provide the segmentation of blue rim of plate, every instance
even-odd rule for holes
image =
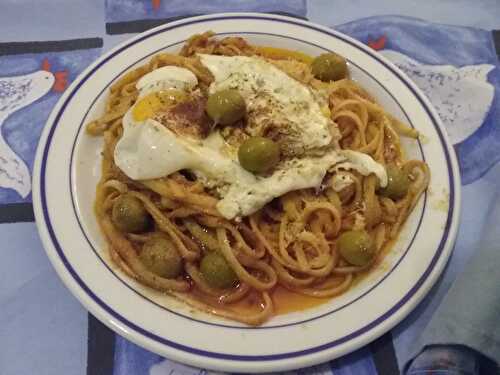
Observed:
[[[433,270],[443,251],[449,235],[455,208],[455,179],[453,165],[444,135],[437,119],[427,104],[402,74],[377,56],[377,54],[366,48],[361,48],[358,44],[338,33],[323,29],[312,24],[282,16],[259,15],[217,15],[192,19],[187,19],[170,26],[168,24],[155,29],[115,50],[108,55],[83,76],[59,108],[53,118],[43,150],[39,175],[40,181],[40,194],[42,214],[51,242],[64,266],[73,279],[92,301],[114,318],[137,333],[155,342],[183,352],[216,359],[251,362],[258,361],[271,361],[294,358],[317,353],[338,346],[370,331],[388,319],[408,302],[417,292]],[[46,193],[46,167],[51,141],[60,119],[66,107],[80,86],[103,64],[129,47],[155,35],[183,26],[210,21],[231,20],[235,19],[261,20],[291,24],[310,29],[340,40],[364,52],[394,74],[412,93],[417,99],[431,120],[440,140],[447,164],[449,185],[450,189],[448,214],[440,243],[428,267],[412,288],[393,306],[372,322],[341,338],[318,346],[298,351],[268,355],[238,355],[206,351],[180,344],[154,334],[138,326],[115,311],[97,296],[88,287],[75,271],[64,254],[53,229],[48,211]]]
[[[195,322],[211,326],[217,326],[230,329],[251,330],[263,330],[286,327],[302,324],[330,315],[343,309],[356,302],[367,295],[385,281],[403,260],[411,248],[418,233],[426,210],[428,195],[426,191],[424,194],[423,205],[415,232],[412,237],[407,247],[403,252],[399,260],[395,263],[387,274],[362,294],[340,306],[332,310],[304,320],[277,325],[255,326],[230,325],[205,321],[177,312],[157,303],[129,285],[109,266],[92,243],[82,225],[76,206],[73,190],[72,173],[75,151],[83,126],[87,121],[87,117],[90,111],[100,97],[116,79],[138,62],[158,53],[164,49],[173,47],[186,42],[186,40],[182,40],[168,45],[156,50],[132,63],[115,75],[93,100],[80,123],[78,131],[73,143],[69,168],[69,183],[73,209],[77,222],[84,237],[94,253],[105,267],[127,288],[145,300],[159,308],[167,311],[170,313]],[[399,107],[411,127],[415,128],[406,111],[392,93],[367,71],[354,63],[348,60],[350,64],[355,66],[380,86],[394,101]],[[237,32],[238,35],[261,35],[277,37],[297,41],[331,52],[330,50],[313,43],[297,38],[284,35],[258,32]],[[425,155],[422,146],[421,141],[417,140],[418,147],[423,161],[425,161]],[[237,34],[234,32],[226,32],[222,33],[216,33],[216,35],[232,35]]]

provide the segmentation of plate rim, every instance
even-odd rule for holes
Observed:
[[[78,199],[72,187],[75,183],[73,172],[74,165],[78,163],[77,159],[79,138],[85,135],[84,125],[91,110],[102,94],[107,91],[116,79],[142,60],[149,58],[165,48],[170,48],[185,43],[187,39],[169,44],[133,62],[116,75],[112,79],[97,95],[90,104],[79,126],[72,146],[69,169],[70,169],[69,182],[73,211],[78,225],[89,246],[103,264],[123,285],[146,301],[173,314],[198,323],[213,326],[230,329],[251,330],[263,330],[289,327],[307,323],[327,316],[345,308],[366,296],[392,274],[413,246],[426,212],[427,205],[430,204],[428,191],[423,193],[423,205],[412,237],[401,256],[384,276],[360,295],[336,308],[312,317],[299,321],[274,325],[252,326],[239,326],[205,321],[170,309],[158,303],[132,287],[125,281],[118,274],[101,256],[89,237],[88,232],[84,227],[84,220],[80,215],[77,207]],[[401,103],[392,92],[367,70],[347,58],[348,62],[376,82],[393,100],[405,117],[408,124],[415,129],[414,123]],[[238,35],[267,36],[291,40],[328,50],[315,43],[291,36],[264,32],[238,32]],[[425,163],[426,158],[421,139],[417,139],[418,151]],[[224,32],[214,34],[220,36],[233,35],[233,32]]]
[[[416,283],[403,297],[400,301],[371,323],[356,332],[364,331],[355,336],[370,335],[369,340],[347,350],[354,350],[388,331],[414,309],[434,284],[444,268],[451,253],[456,236],[459,222],[461,189],[457,159],[443,126],[436,112],[427,99],[411,80],[387,59],[350,37],[321,25],[291,17],[258,13],[219,13],[203,16],[191,17],[158,26],[123,42],[101,56],[78,76],[58,101],[47,121],[38,146],[33,171],[33,203],[37,227],[47,255],[63,282],[88,310],[112,329],[128,339],[157,353],[160,349],[147,340],[156,340],[156,344],[162,346],[169,345],[172,349],[184,351],[183,345],[164,344],[165,338],[156,339],[141,332],[141,327],[136,326],[111,308],[89,289],[85,289],[85,283],[74,279],[79,277],[65,269],[71,266],[58,256],[56,248],[60,245],[50,237],[57,237],[47,225],[43,204],[44,177],[42,173],[45,161],[44,156],[49,150],[47,142],[55,130],[58,118],[62,115],[64,105],[75,91],[84,77],[88,75],[102,63],[123,49],[153,34],[168,31],[187,24],[226,19],[256,19],[289,23],[315,30],[347,42],[373,57],[384,65],[411,90],[435,125],[448,166],[450,189],[450,200],[446,228],[438,248],[442,249],[439,256],[433,258],[429,266]],[[310,349],[312,353],[290,353],[290,356],[272,355],[268,358],[260,357],[253,359],[243,356],[224,354],[220,356],[195,348],[187,351],[188,356],[202,356],[201,360],[207,361],[199,366],[238,371],[265,371],[301,367],[308,365],[307,356],[319,353],[328,356],[327,350],[332,348],[327,344]],[[187,361],[185,356],[180,356],[169,350],[160,350],[161,353],[177,360]],[[251,365],[262,361],[270,365],[277,360],[275,365],[265,366],[261,363],[256,366]],[[190,357],[188,362],[193,363],[199,362]],[[230,366],[227,361],[239,362]],[[132,328],[134,332],[130,332],[127,328]],[[239,361],[247,361],[244,365]]]

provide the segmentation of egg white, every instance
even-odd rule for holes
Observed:
[[[158,178],[172,173],[182,168],[190,152],[183,153],[183,148],[177,147],[173,137],[165,133],[165,127],[151,118],[144,121],[136,121],[132,114],[134,106],[127,111],[122,120],[123,128],[123,134],[115,147],[114,156],[115,164],[130,178],[136,180]],[[140,78],[136,85],[139,92],[139,99],[158,91],[173,89],[188,91],[197,86],[198,82],[197,78],[190,70],[174,66],[166,66],[154,70]]]
[[[141,122],[135,121],[132,115],[133,106],[123,117],[124,134],[116,145],[114,156],[115,163],[126,175],[135,180],[153,179],[163,177],[183,169],[191,169],[205,186],[217,189],[220,196],[217,208],[221,215],[228,219],[250,215],[272,200],[290,191],[320,186],[327,172],[336,169],[355,169],[365,176],[373,172],[379,179],[382,187],[387,184],[387,176],[384,167],[369,156],[358,152],[340,150],[331,146],[319,156],[302,155],[281,162],[271,175],[265,177],[252,174],[241,167],[234,153],[227,152],[225,142],[216,130],[202,141],[177,135],[157,121],[150,119]],[[231,57],[207,55],[200,55],[201,62],[211,71],[215,79],[209,89],[211,93],[226,88],[234,88],[241,92],[249,110],[255,105],[260,105],[258,101],[261,93],[273,98],[274,113],[288,119],[289,133],[299,135],[290,141],[298,143],[303,151],[318,149],[332,144],[332,134],[336,129],[334,123],[324,116],[310,89],[267,62],[257,58],[237,56]],[[155,70],[140,79],[137,84],[140,98],[153,92],[173,88],[189,92],[198,84],[196,76],[187,69],[167,66]],[[348,186],[349,181],[342,181],[342,187]]]
[[[257,121],[263,121],[264,117],[280,126],[286,134],[287,147],[292,147],[295,152],[302,153],[306,151],[330,145],[332,141],[332,135],[335,128],[333,122],[324,115],[310,88],[297,81],[273,65],[261,59],[244,56],[223,56],[199,54],[202,64],[206,66],[214,76],[215,80],[210,87],[210,93],[225,89],[237,89],[244,99],[249,113],[255,112],[265,112],[265,115],[256,114]],[[268,111],[263,111],[263,109],[271,109]]]
[[[195,87],[198,83],[197,77],[189,70],[181,67],[173,66],[165,66],[156,69],[140,78],[135,86],[139,91],[139,99],[153,92],[171,89],[175,89],[187,91]]]

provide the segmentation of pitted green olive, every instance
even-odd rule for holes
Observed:
[[[311,67],[313,75],[318,79],[325,82],[332,81],[336,81],[347,77],[348,73],[347,64],[345,59],[339,55],[334,53],[326,53],[320,55],[313,60]]]
[[[403,198],[407,193],[410,185],[410,181],[407,173],[404,171],[393,165],[386,166],[388,181],[387,186],[378,190],[378,193],[381,195],[395,200]]]
[[[219,288],[229,288],[233,286],[237,283],[238,279],[233,269],[229,265],[224,257],[216,251],[212,251],[204,256],[200,264],[200,271],[204,279],[209,285]]]
[[[183,268],[182,263],[182,258],[175,247],[174,243],[165,236],[154,236],[144,243],[139,257],[142,263],[152,272],[164,278],[175,278],[181,274]]]
[[[122,232],[137,233],[141,233],[146,231],[151,227],[152,221],[151,217],[140,200],[128,194],[123,194],[117,198],[113,205],[112,212],[112,220],[115,226]]]
[[[214,122],[224,125],[229,125],[243,118],[246,112],[246,106],[243,98],[237,90],[231,89],[226,89],[214,93],[209,96],[207,101],[206,112]]]
[[[376,255],[376,248],[374,240],[371,237],[365,230],[351,230],[342,233],[337,240],[337,248],[342,257],[349,263],[356,266],[364,266],[370,263]]]
[[[238,158],[240,163],[243,168],[251,172],[258,173],[267,171],[274,167],[279,162],[280,156],[280,150],[279,145],[270,139],[262,137],[251,137],[241,144],[238,151]]]

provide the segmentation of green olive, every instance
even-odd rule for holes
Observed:
[[[113,205],[112,212],[112,220],[115,226],[122,232],[139,233],[145,232],[151,227],[152,221],[151,217],[140,200],[128,194],[124,194],[117,198]]]
[[[158,235],[151,238],[144,243],[139,257],[142,263],[152,272],[164,278],[175,278],[181,274],[183,268],[182,259],[175,247],[174,243],[165,236]]]
[[[337,248],[343,258],[352,265],[359,266],[364,266],[370,263],[373,259],[376,253],[376,248],[374,240],[371,237],[365,230],[351,230],[345,232],[340,235],[337,241]]]
[[[246,106],[243,98],[237,90],[231,89],[226,89],[214,93],[209,96],[207,101],[206,112],[214,122],[224,125],[229,125],[243,118],[246,112]]]
[[[280,149],[278,144],[268,138],[260,137],[251,137],[241,144],[238,151],[238,158],[241,165],[246,170],[256,173],[268,171],[278,163],[280,158]]]
[[[237,276],[234,271],[229,265],[224,257],[216,251],[212,251],[205,255],[201,261],[200,268],[201,273],[206,282],[211,286],[219,288],[229,288],[235,285],[238,280]]]
[[[322,81],[336,81],[347,77],[348,71],[346,60],[341,56],[337,54],[333,53],[324,53],[315,58],[312,63],[311,67],[313,75],[318,79]]]
[[[407,193],[409,188],[410,182],[408,175],[406,172],[393,165],[388,165],[386,169],[388,179],[387,186],[378,190],[378,193],[381,195],[395,200],[403,198]]]

